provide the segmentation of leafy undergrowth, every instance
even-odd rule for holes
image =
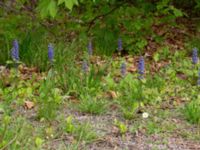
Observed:
[[[177,51],[172,55],[166,55],[167,59],[161,59],[159,54],[154,54],[153,59],[145,58],[145,74],[138,72],[137,66],[140,58],[131,56],[112,58],[102,58],[95,56],[88,57],[88,62],[81,60],[64,68],[57,68],[52,66],[48,72],[44,73],[38,72],[36,68],[28,68],[21,64],[16,68],[12,68],[1,67],[0,94],[0,149],[81,149],[196,149],[200,148],[199,142],[200,138],[199,122],[200,120],[200,103],[199,88],[197,83],[198,79],[198,64],[192,64],[191,60],[182,51]],[[84,63],[81,70],[81,62]]]

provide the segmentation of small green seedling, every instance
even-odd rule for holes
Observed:
[[[124,135],[128,130],[128,129],[127,125],[122,122],[121,122],[116,119],[114,121],[114,125],[118,128],[121,135]]]
[[[73,117],[72,116],[68,116],[66,120],[66,124],[65,129],[66,132],[72,134],[74,131],[75,127],[73,123]]]

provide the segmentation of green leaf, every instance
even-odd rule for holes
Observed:
[[[65,5],[68,9],[72,10],[73,6],[74,5],[73,0],[65,0]]]
[[[74,2],[74,4],[78,5],[78,0],[73,0]]]
[[[63,1],[65,2],[65,7],[71,10],[72,10],[72,9],[74,5],[78,5],[78,0],[65,0],[59,0],[59,3],[63,3]]]
[[[173,7],[172,8],[173,12],[176,18],[177,17],[182,17],[183,15],[182,11]]]
[[[139,49],[143,49],[148,43],[147,43],[146,39],[142,39],[136,43],[136,45]]]
[[[58,5],[60,5],[66,2],[64,1],[66,0],[58,0]]]
[[[38,137],[35,139],[35,143],[37,147],[39,147],[43,144],[44,140]]]
[[[48,8],[50,16],[54,18],[56,16],[57,12],[57,6],[55,1],[53,0],[49,3],[49,4]]]
[[[137,30],[140,30],[142,28],[142,24],[141,19],[140,21],[139,19],[135,21],[133,25],[135,26],[133,27]]]
[[[153,57],[154,61],[157,62],[159,61],[160,57],[159,53],[155,53]]]
[[[48,16],[48,7],[47,6],[49,5],[49,1],[45,1],[47,0],[43,1],[40,1],[39,6],[38,4],[37,10],[39,13],[42,19],[43,18],[44,18]]]

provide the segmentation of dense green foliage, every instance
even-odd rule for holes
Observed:
[[[159,43],[165,38],[155,33],[152,27],[161,25],[164,23],[176,25],[175,18],[183,16],[188,16],[191,14],[186,14],[184,10],[178,9],[172,4],[175,3],[179,8],[180,4],[179,1],[175,2],[168,0],[151,1],[147,0],[128,1],[110,0],[92,0],[94,1],[86,0],[82,1],[72,0],[43,0],[37,1],[17,0],[15,1],[4,1],[0,2],[0,47],[2,54],[0,57],[0,63],[3,64],[10,59],[11,42],[15,39],[19,39],[20,43],[20,60],[27,64],[38,66],[42,69],[48,64],[45,64],[46,54],[44,50],[49,42],[58,44],[60,43],[70,43],[76,41],[79,46],[75,48],[82,52],[86,50],[87,40],[92,39],[95,46],[95,53],[110,55],[117,50],[117,39],[122,37],[123,43],[123,49],[130,53],[143,53],[144,48],[148,45],[148,38]],[[191,6],[194,12],[198,12],[199,8],[199,1],[194,1]]]

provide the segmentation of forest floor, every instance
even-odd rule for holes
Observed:
[[[107,58],[102,58],[98,56],[93,56],[90,60],[94,67],[104,67],[108,64],[110,65],[106,70],[107,72],[101,76],[100,81],[96,81],[96,74],[91,74],[95,77],[88,81],[86,91],[85,86],[75,82],[76,80],[72,82],[77,90],[65,93],[61,87],[56,87],[54,91],[48,91],[48,83],[44,82],[48,77],[49,73],[39,72],[37,68],[26,67],[23,63],[16,68],[0,66],[0,77],[1,81],[0,98],[0,150],[36,149],[55,150],[73,149],[88,150],[174,150],[200,150],[200,125],[195,123],[195,118],[199,118],[199,112],[191,104],[194,100],[195,106],[199,106],[200,97],[199,92],[199,86],[197,86],[198,74],[198,64],[195,66],[191,61],[191,47],[185,46],[185,36],[194,33],[186,28],[181,30],[174,28],[168,29],[164,27],[156,27],[154,31],[161,35],[168,34],[164,45],[162,45],[160,51],[154,51],[158,47],[153,41],[149,41],[150,44],[146,47],[145,58],[145,76],[142,82],[143,96],[139,95],[136,89],[140,87],[140,82],[137,78],[137,67],[139,56],[127,55],[120,57]],[[125,78],[121,77],[119,67],[122,61],[125,61],[127,65],[127,74]],[[145,97],[146,101],[139,103],[140,105],[130,109],[128,105],[133,106],[139,102],[132,102],[131,98]],[[54,119],[47,119],[52,111],[56,111]],[[55,71],[55,82],[60,75]],[[92,96],[88,98],[85,92],[89,92]],[[53,101],[59,101],[59,107],[53,107],[58,103]],[[54,93],[52,97],[45,94]],[[46,98],[47,95],[47,101],[44,102],[42,98]],[[85,75],[80,74],[80,80]],[[77,64],[81,63],[78,59]],[[92,97],[93,101],[88,100]],[[40,94],[44,92],[44,95]]]

